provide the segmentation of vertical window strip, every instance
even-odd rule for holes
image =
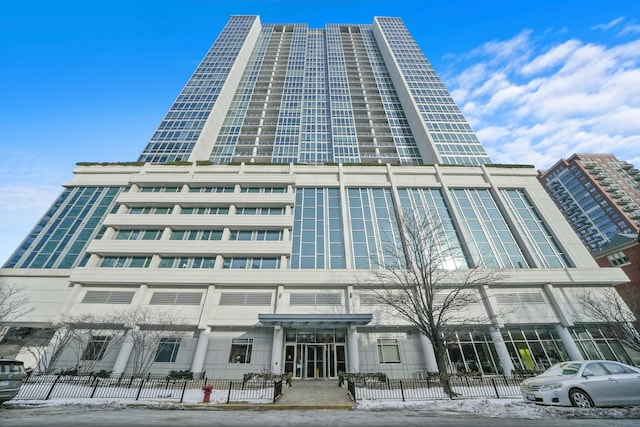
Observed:
[[[439,242],[441,263],[444,268],[452,269],[459,268],[469,268],[462,249],[462,243],[446,205],[440,189],[412,188],[414,189],[398,189],[402,212],[404,217],[408,218],[408,221],[415,221],[415,224],[419,226],[426,221],[432,224],[436,224],[434,236],[443,239]],[[443,229],[441,234],[437,227],[441,226]]]
[[[32,231],[5,266],[17,268],[72,268],[78,265],[85,257],[85,250],[88,243],[97,235],[101,228],[101,223],[113,208],[116,197],[122,191],[122,187],[75,187],[65,189],[61,195]]]
[[[351,241],[354,267],[358,269],[376,269],[384,265],[393,265],[403,258],[403,248],[390,189],[386,188],[349,188],[348,193],[348,203],[349,221],[351,228]]]
[[[567,259],[560,249],[556,240],[547,227],[531,202],[522,189],[503,189],[501,191],[507,201],[507,205],[516,219],[522,233],[528,240],[541,267],[552,268],[564,268],[569,266]]]
[[[468,234],[468,244],[475,252],[477,259],[473,261],[488,268],[528,268],[527,263],[507,224],[490,194],[488,189],[451,189],[451,195],[462,223]]]
[[[340,203],[339,190],[326,188],[303,188],[297,190],[294,214],[293,245],[291,268],[309,268],[314,269],[345,268],[344,257],[344,245]]]

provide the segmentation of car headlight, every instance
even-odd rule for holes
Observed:
[[[547,391],[554,390],[558,389],[562,387],[562,383],[556,383],[552,384],[549,384],[542,386],[540,390],[543,391]]]

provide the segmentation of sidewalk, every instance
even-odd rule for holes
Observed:
[[[266,410],[301,410],[334,409],[351,410],[356,406],[349,396],[346,386],[338,387],[337,380],[299,380],[293,382],[292,387],[283,386],[283,394],[275,404],[235,403],[223,403],[215,405],[218,409],[229,410],[261,409]]]

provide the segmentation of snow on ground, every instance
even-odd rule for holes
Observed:
[[[592,419],[596,418],[611,419],[640,419],[640,407],[628,408],[594,408],[588,409],[553,407],[546,407],[523,402],[520,398],[506,398],[502,399],[476,399],[432,400],[405,402],[398,400],[362,400],[357,402],[356,411],[405,411],[472,414],[484,417],[532,419],[559,418],[569,418]],[[212,408],[211,404],[207,404],[202,403],[203,393],[199,390],[186,390],[182,405],[176,401],[152,399],[142,399],[137,401],[130,399],[102,398],[56,398],[49,400],[11,400],[3,404],[11,407],[57,406],[81,406],[105,408],[144,407],[159,409],[182,409],[205,410]],[[222,404],[226,403],[227,391],[214,390],[211,396],[212,404]],[[250,400],[250,404],[261,404],[270,403],[269,399]]]

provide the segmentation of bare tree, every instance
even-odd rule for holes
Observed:
[[[0,282],[0,325],[15,319],[33,310],[28,306],[29,298],[25,296],[22,288],[16,285],[12,285],[5,282]]]
[[[123,340],[123,321],[115,315],[97,315],[86,313],[67,317],[65,323],[68,329],[66,343],[67,354],[72,356],[68,362],[73,364],[79,374],[91,374],[104,358],[119,348]]]
[[[35,372],[48,374],[53,372],[57,362],[61,355],[68,347],[73,339],[73,334],[69,332],[74,326],[63,321],[57,321],[49,328],[39,328],[32,334],[35,338],[34,342],[39,340],[41,341],[46,340],[46,344],[38,346],[38,345],[29,347],[28,350],[37,362],[35,368]]]
[[[142,375],[148,371],[160,352],[167,350],[178,342],[183,334],[184,328],[181,328],[180,321],[173,312],[164,310],[163,311],[155,310],[145,307],[137,307],[121,313],[121,317],[127,327],[132,328],[131,337],[133,344],[132,373],[135,375]]]
[[[576,294],[576,299],[582,306],[586,314],[591,318],[597,321],[607,323],[618,340],[627,347],[635,351],[640,352],[640,320],[636,317],[632,311],[633,308],[640,308],[640,295],[634,295],[634,300],[630,300],[628,296],[626,304],[614,288],[605,288],[594,291],[583,291]]]
[[[466,311],[479,301],[478,287],[502,280],[504,275],[497,271],[475,266],[469,267],[452,224],[425,214],[422,219],[418,218],[411,212],[399,218],[401,241],[385,241],[384,259],[373,260],[379,268],[371,272],[377,281],[372,290],[382,302],[390,306],[397,315],[413,326],[430,340],[433,346],[439,375],[445,392],[452,396],[454,395],[449,379],[447,359],[446,335],[452,331],[452,325],[460,326],[466,322],[478,324],[488,319],[472,318]]]

